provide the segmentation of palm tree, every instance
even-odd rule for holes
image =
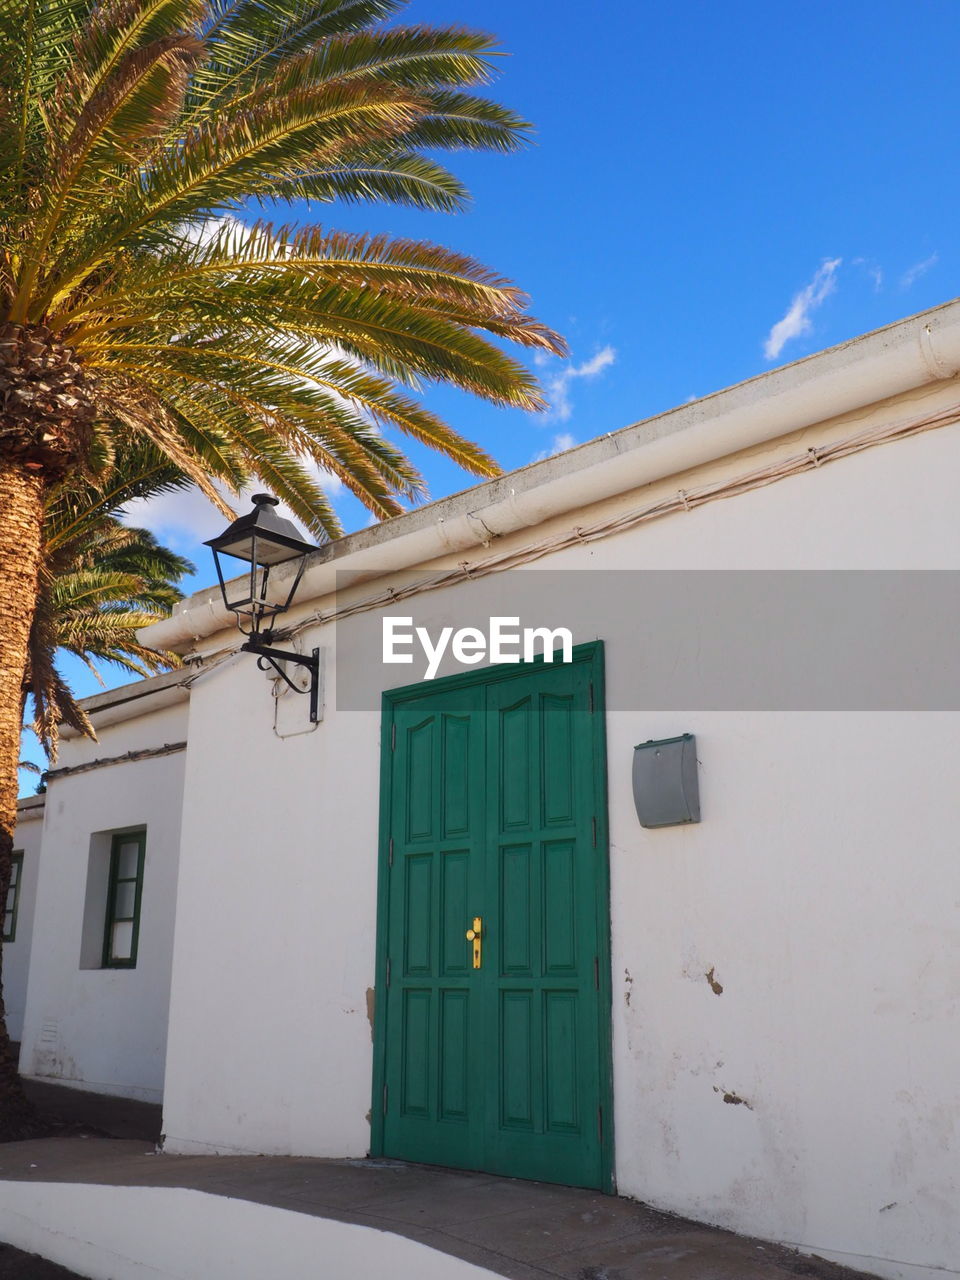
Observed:
[[[168,615],[182,594],[176,583],[194,568],[190,562],[159,544],[149,531],[125,525],[116,515],[131,499],[155,496],[190,483],[146,441],[124,451],[98,485],[76,480],[56,486],[46,500],[37,604],[32,623],[21,693],[21,721],[30,698],[33,706],[32,728],[51,761],[56,759],[60,724],[64,722],[95,739],[94,727],[56,665],[60,650],[72,653],[97,673],[97,660],[143,677],[180,664],[179,655],[149,648],[138,642],[137,629]],[[35,1118],[18,1098],[14,1134],[29,1135],[35,1128]],[[19,767],[41,772],[31,761],[21,761]]]
[[[97,662],[115,666],[133,675],[148,676],[180,664],[178,655],[146,647],[137,639],[137,630],[168,615],[182,595],[176,584],[193,569],[191,563],[158,543],[150,531],[125,525],[104,506],[105,494],[86,485],[81,490],[62,488],[47,503],[38,600],[32,626],[22,692],[22,711],[32,698],[33,729],[51,760],[56,760],[60,723],[64,723],[93,738],[94,729],[55,662],[61,650],[76,656],[98,675]],[[168,488],[177,480],[158,469],[153,486],[138,486],[141,496]],[[112,492],[118,510],[130,488],[113,483]]]
[[[461,29],[382,25],[403,7],[403,0],[94,0],[0,0],[0,899],[8,882],[15,812],[20,696],[38,590],[45,498],[60,478],[101,465],[115,443],[147,440],[223,508],[215,478],[234,490],[255,473],[313,530],[337,534],[338,522],[308,464],[328,469],[383,518],[423,492],[421,476],[386,432],[401,432],[446,454],[479,475],[495,474],[496,464],[411,395],[425,382],[449,383],[502,405],[542,407],[535,378],[502,344],[562,352],[562,340],[528,314],[523,294],[476,262],[435,245],[335,233],[317,226],[243,229],[235,220],[252,202],[392,200],[425,209],[456,210],[467,194],[435,154],[460,147],[512,150],[524,140],[527,126],[512,113],[475,91],[491,76],[491,38]],[[18,1132],[24,1114],[0,1009],[0,1137]]]

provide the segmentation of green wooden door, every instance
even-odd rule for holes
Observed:
[[[609,1099],[608,899],[605,838],[601,647],[584,646],[569,665],[536,663],[495,669],[393,692],[386,701],[383,794],[383,828],[374,1149],[383,1155],[609,1190],[612,1160]],[[473,968],[473,946],[465,936],[476,915],[483,919],[481,968]]]

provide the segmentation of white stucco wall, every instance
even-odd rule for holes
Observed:
[[[23,854],[15,936],[13,941],[3,943],[2,983],[7,1026],[11,1039],[17,1042],[22,1036],[28,974],[32,945],[33,928],[44,812],[43,797],[31,797],[18,803],[18,818],[13,847],[15,851]]]
[[[960,749],[960,713],[646,712],[611,709],[608,716],[616,1174],[620,1192],[675,1211],[806,1248],[893,1279],[956,1273],[960,1251],[957,1172],[960,841],[953,777]],[[270,690],[251,659],[238,659],[204,676],[192,694],[164,1119],[168,1150],[360,1155],[367,1150],[372,1050],[367,998],[374,981],[379,755],[379,714],[327,709],[318,731],[281,741],[273,734]],[[541,569],[959,568],[960,520],[953,490],[960,467],[960,427],[954,425],[539,561]],[[704,820],[698,827],[644,832],[633,809],[629,771],[636,742],[690,730],[698,735]],[[605,640],[609,708],[631,679],[638,644],[610,612],[575,637]],[[303,640],[326,646],[329,684],[337,666],[331,628],[314,628]],[[437,593],[437,613],[454,614],[466,586]],[[911,407],[902,403],[857,416],[858,428]]]
[[[162,1096],[185,753],[173,754],[123,763],[49,780],[37,904],[20,1066],[22,1073],[100,1092],[159,1102]],[[146,827],[145,859],[137,963],[134,969],[100,968],[106,890],[105,871],[111,832]],[[65,767],[186,740],[187,706],[182,704],[99,729],[99,743],[75,738],[63,743],[59,765]]]

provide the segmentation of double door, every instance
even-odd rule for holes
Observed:
[[[496,669],[388,694],[384,724],[383,809],[374,1148],[381,1155],[609,1190],[612,1152],[609,1089],[608,901],[605,832],[601,647],[586,645],[569,665],[541,663]]]

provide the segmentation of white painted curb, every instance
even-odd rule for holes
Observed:
[[[189,1189],[0,1181],[0,1239],[97,1280],[313,1280],[356,1280],[389,1272],[392,1280],[480,1280],[494,1273],[409,1239],[375,1229]]]

